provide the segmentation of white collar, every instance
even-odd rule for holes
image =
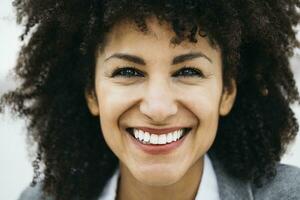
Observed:
[[[213,168],[210,158],[206,155],[204,157],[204,166],[203,173],[200,185],[199,186],[195,200],[220,200],[217,181],[216,175]],[[114,200],[116,196],[116,192],[120,173],[118,168],[117,169],[106,185],[99,199],[100,200]]]
[[[219,193],[218,189],[217,178],[210,159],[207,154],[204,157],[204,167],[201,182],[199,186],[197,194],[195,200],[204,200],[202,199],[209,200],[220,200]]]

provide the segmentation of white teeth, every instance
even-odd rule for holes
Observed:
[[[163,134],[159,136],[158,140],[158,144],[166,144],[166,134]]]
[[[145,142],[149,142],[150,140],[150,134],[147,132],[145,132],[144,136],[144,140]]]
[[[144,140],[144,135],[143,131],[139,130],[138,137],[139,140],[142,141]]]
[[[178,139],[178,135],[176,130],[174,133],[173,131],[173,139],[172,137],[173,141],[176,141]]]
[[[174,140],[173,139],[172,133],[168,133],[167,136],[167,142],[170,143]]]
[[[134,134],[135,138],[138,138],[139,134],[139,131],[136,129],[134,129]]]
[[[155,135],[157,134],[150,134],[149,132],[145,132],[141,130],[135,129],[133,129],[134,137],[141,142],[145,144],[165,144],[173,142],[179,140],[183,134],[183,129],[180,129],[180,130],[165,134]]]
[[[172,140],[175,141],[177,141],[183,134],[183,130],[182,129],[174,132],[173,132],[172,136]]]
[[[150,142],[152,144],[157,144],[158,142],[158,135],[152,134],[151,133]]]

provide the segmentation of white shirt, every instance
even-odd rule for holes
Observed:
[[[220,200],[217,181],[216,175],[213,168],[212,164],[208,156],[206,154],[204,157],[204,165],[202,177],[201,182],[199,186],[195,200]],[[118,168],[106,185],[99,199],[100,200],[115,200],[116,197],[117,187],[120,173]]]

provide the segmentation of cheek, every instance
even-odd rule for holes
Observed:
[[[98,86],[96,89],[100,114],[99,113],[101,127],[103,136],[107,144],[114,153],[119,157],[120,157],[125,147],[124,144],[125,141],[120,128],[119,120],[122,116],[134,103],[133,95],[127,95],[132,93],[125,87],[121,88],[119,87],[115,87],[110,83],[104,81],[98,82]]]
[[[193,149],[196,159],[198,155],[202,155],[209,150],[215,138],[217,130],[219,117],[219,105],[221,94],[220,90],[200,90],[194,93],[183,100],[190,111],[192,111],[194,115],[197,119],[197,124],[195,128],[195,134],[192,135],[194,143],[191,143],[194,145]]]
[[[200,87],[188,90],[182,91],[183,93],[181,101],[184,102],[185,106],[191,111],[198,117],[200,121],[205,120],[210,117],[218,115],[219,105],[221,96],[221,92],[220,87],[208,87],[202,86],[204,87]]]
[[[112,120],[116,121],[118,117],[128,109],[128,105],[129,105],[133,102],[132,93],[133,90],[128,87],[113,86],[115,85],[106,81],[102,81],[100,82],[99,82],[97,90],[98,102],[100,110],[100,117],[108,118]]]
[[[213,98],[208,98],[208,95],[202,95],[200,94],[197,99],[197,102],[190,104],[191,106],[191,111],[193,111],[198,121],[198,131],[196,136],[201,138],[203,140],[210,140],[215,137],[216,131],[218,124],[219,114],[218,110],[219,106],[219,97],[214,95],[210,96]]]

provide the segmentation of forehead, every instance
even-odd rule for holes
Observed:
[[[152,59],[166,59],[177,54],[181,54],[200,51],[204,53],[209,56],[212,60],[219,59],[220,53],[218,46],[212,47],[207,37],[204,37],[199,34],[194,35],[198,42],[191,42],[187,39],[183,40],[181,43],[176,45],[171,42],[176,35],[171,26],[171,24],[164,21],[159,21],[154,17],[146,19],[147,31],[141,31],[138,26],[134,22],[127,20],[122,21],[114,25],[110,31],[107,35],[104,47],[102,53],[108,56],[109,55],[115,53],[130,53],[142,56],[143,57],[152,57]]]
[[[149,65],[156,64],[160,64],[164,65],[169,63],[177,56],[185,54],[197,53],[204,54],[209,60],[201,59],[205,62],[211,62],[218,66],[217,68],[222,68],[221,53],[218,47],[212,47],[208,39],[199,35],[195,35],[196,42],[191,42],[187,39],[178,44],[174,45],[171,41],[176,35],[169,23],[158,21],[156,17],[146,19],[147,32],[143,31],[132,21],[123,21],[113,26],[110,32],[106,35],[106,39],[104,44],[97,55],[97,63],[105,60],[114,54],[129,54],[140,57]]]

